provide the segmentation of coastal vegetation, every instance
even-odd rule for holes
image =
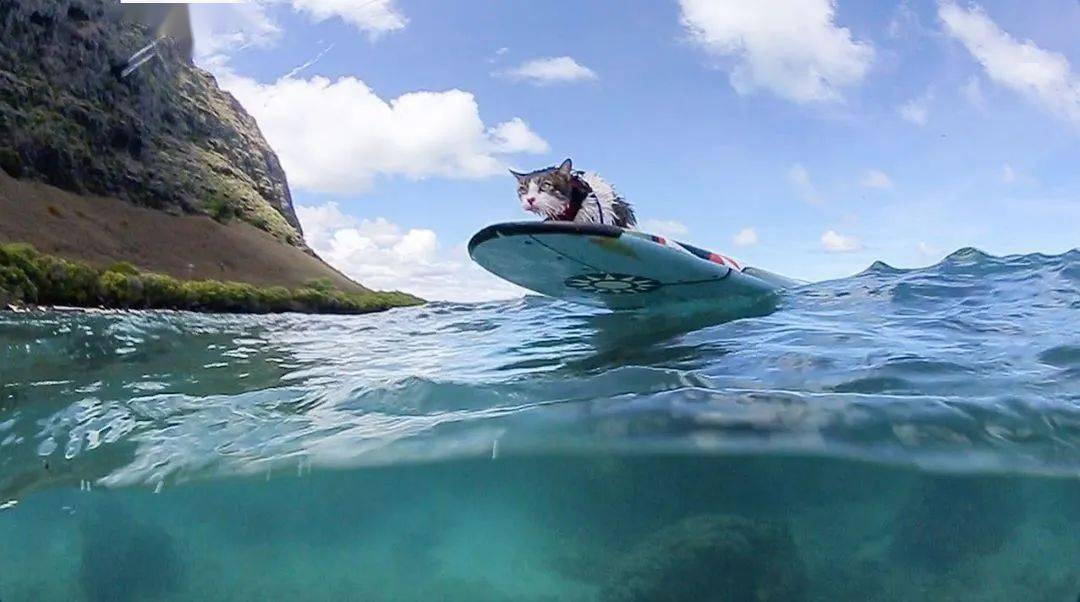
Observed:
[[[180,280],[167,275],[141,271],[130,263],[120,262],[103,269],[41,253],[29,244],[0,244],[0,307],[12,304],[32,304],[133,309],[170,309],[212,312],[259,313],[291,312],[356,314],[380,311],[396,307],[421,304],[422,300],[406,293],[369,291],[347,292],[336,289],[329,279],[314,280],[299,288],[289,289],[281,286],[259,287],[245,283],[210,280]]]

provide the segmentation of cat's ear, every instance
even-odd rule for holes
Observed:
[[[517,172],[511,169],[509,170],[508,170],[519,182],[523,182],[525,179],[525,175]]]
[[[571,175],[573,166],[570,158],[565,159],[559,167],[559,172],[565,175]]]

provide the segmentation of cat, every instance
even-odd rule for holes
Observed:
[[[547,221],[563,221],[612,225],[626,229],[636,229],[636,217],[632,206],[618,195],[612,186],[595,174],[573,170],[572,159],[566,159],[562,164],[526,173],[511,172],[518,181],[518,193],[523,209],[541,216]]]

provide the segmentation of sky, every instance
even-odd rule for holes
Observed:
[[[508,2],[504,0],[267,0],[192,7],[197,61],[244,104],[282,160],[308,244],[330,263],[370,287],[410,291],[426,298],[471,301],[519,296],[523,291],[484,272],[469,260],[464,246],[472,234],[491,223],[536,218],[521,211],[508,168],[531,170],[572,158],[576,168],[598,172],[635,205],[642,230],[676,238],[791,277],[819,280],[851,276],[878,260],[900,268],[930,265],[963,246],[996,254],[1065,252],[1080,241],[1080,2],[780,0],[604,0],[573,2]]]

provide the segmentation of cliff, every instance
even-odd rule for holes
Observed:
[[[219,89],[213,77],[185,61],[182,50],[167,41],[159,45],[159,56],[124,78],[118,73],[130,56],[155,38],[147,27],[121,19],[119,0],[0,0],[0,167],[15,177],[36,179],[69,191],[119,198],[141,206],[179,214],[208,214],[220,220],[235,218],[255,226],[287,244],[302,248],[304,244],[283,170],[254,120],[231,95]]]
[[[152,6],[142,11],[121,10],[119,0],[0,0],[0,251],[0,302],[236,311],[323,311],[355,313],[421,302],[408,294],[371,292],[326,264],[305,245],[283,169],[250,114],[208,74],[190,63],[191,43],[186,11]],[[156,55],[133,70],[126,69],[130,58],[156,40]],[[169,16],[154,25],[156,13]]]

